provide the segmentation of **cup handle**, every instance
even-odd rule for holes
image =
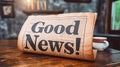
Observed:
[[[109,46],[109,42],[108,41],[104,41],[104,47],[107,48]]]

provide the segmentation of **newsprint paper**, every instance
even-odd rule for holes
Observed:
[[[67,13],[67,14],[49,15],[33,15],[29,16],[22,27],[22,28],[19,34],[18,39],[18,47],[21,51],[25,52],[29,52],[33,53],[42,54],[50,55],[64,57],[77,59],[88,60],[92,61],[95,60],[96,55],[96,51],[92,49],[93,34],[94,26],[96,19],[96,13]]]

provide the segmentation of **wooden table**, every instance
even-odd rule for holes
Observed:
[[[102,67],[106,65],[106,67],[108,66],[108,67],[110,66],[105,64],[107,64],[116,62],[119,64],[115,64],[115,66],[120,64],[120,63],[117,62],[120,62],[120,51],[115,50],[111,49],[106,50],[108,51],[98,52],[96,60],[94,62],[79,60],[64,58],[51,56],[41,55],[29,53],[24,53],[20,52],[17,48],[17,40],[0,40],[0,67],[9,67],[7,66],[12,67]]]

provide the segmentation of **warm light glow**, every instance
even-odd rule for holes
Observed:
[[[27,0],[27,8],[29,11],[30,7],[30,0]]]
[[[26,6],[27,10],[32,11],[39,11],[40,9],[41,3],[40,5],[40,0],[26,0]],[[45,10],[47,9],[47,6],[46,8],[47,4],[46,0],[41,0],[42,2],[42,9]]]
[[[28,3],[30,3],[30,0],[27,0]]]

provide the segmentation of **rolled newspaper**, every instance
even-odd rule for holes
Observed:
[[[18,37],[18,47],[21,51],[25,52],[29,52],[33,53],[42,54],[50,55],[63,57],[72,58],[85,60],[89,60],[91,61],[95,60],[96,55],[96,51],[93,51],[92,47],[93,39],[93,34],[94,26],[96,19],[96,13],[67,13],[67,14],[49,15],[33,15],[29,16],[22,27]]]

